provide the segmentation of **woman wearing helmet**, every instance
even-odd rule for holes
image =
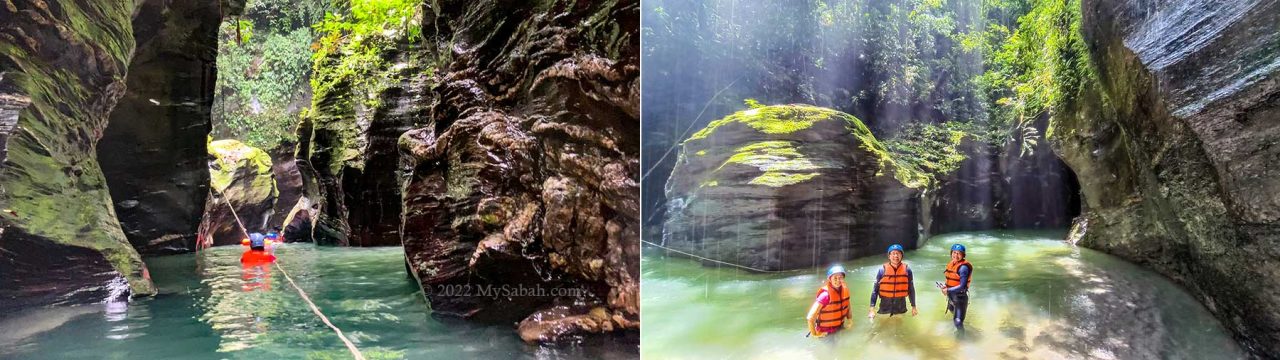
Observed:
[[[967,313],[968,297],[967,291],[971,282],[972,266],[965,258],[966,248],[960,244],[953,244],[950,253],[951,259],[944,271],[944,275],[946,280],[945,285],[941,290],[944,295],[948,297],[948,310],[952,310],[954,315],[953,322],[957,329],[963,330],[963,322]]]
[[[887,251],[889,260],[878,270],[872,290],[868,318],[875,318],[877,298],[880,299],[879,314],[893,315],[906,313],[906,301],[910,300],[912,317],[918,314],[916,307],[915,291],[911,269],[902,261],[903,255],[903,247],[898,244],[892,244]]]
[[[827,272],[827,276],[823,286],[817,291],[817,299],[811,307],[806,318],[810,335],[821,337],[828,335],[844,328],[852,327],[851,314],[849,307],[850,301],[850,292],[844,281],[845,271],[841,265],[833,265]]]

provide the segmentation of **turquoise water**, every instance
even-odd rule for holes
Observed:
[[[157,297],[125,303],[48,308],[0,320],[0,346],[0,358],[31,359],[350,359],[351,355],[333,331],[323,324],[277,270],[245,269],[239,264],[241,246],[217,247],[198,255],[192,254],[146,258],[147,265],[160,293]],[[406,275],[401,248],[352,248],[318,247],[308,244],[287,244],[276,250],[281,265],[325,314],[351,339],[368,359],[545,358],[635,358],[635,343],[614,339],[593,339],[590,343],[553,346],[525,345],[516,335],[513,325],[483,325],[432,316],[414,281]]]
[[[689,259],[662,256],[660,248],[645,248],[643,259],[641,357],[656,359],[688,359],[711,358],[752,359],[862,358],[893,359],[1237,359],[1245,357],[1240,348],[1203,306],[1166,278],[1106,254],[1064,243],[1060,232],[983,232],[942,235],[929,240],[922,249],[905,252],[905,260],[913,270],[920,315],[866,318],[875,270],[887,260],[880,255],[846,262],[853,305],[854,327],[823,339],[806,338],[805,316],[823,279],[825,267],[774,274],[753,274],[730,268],[705,267]],[[955,331],[948,314],[944,314],[945,298],[932,284],[941,280],[951,244],[957,242],[966,244],[975,270],[965,334]]]

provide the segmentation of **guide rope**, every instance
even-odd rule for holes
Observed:
[[[280,266],[280,260],[273,261],[273,265],[281,272],[292,287],[298,292],[301,297],[309,306],[313,313],[317,315],[325,325],[332,329],[342,341],[356,360],[366,360],[360,351],[345,335],[340,328],[336,326],[325,316],[302,288],[296,284],[292,278],[284,268]],[[231,206],[230,201],[224,198],[224,202],[230,210],[238,226],[247,239],[249,236],[247,229],[236,213],[233,206]]]

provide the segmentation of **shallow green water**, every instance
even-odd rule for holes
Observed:
[[[269,273],[245,269],[239,264],[240,246],[214,248],[200,255],[188,254],[145,259],[161,295],[126,303],[43,309],[0,320],[0,342],[0,358],[43,359],[350,359],[350,355],[337,336],[316,317],[279,272],[273,268]],[[341,328],[368,359],[543,358],[634,358],[636,346],[608,340],[554,347],[532,346],[521,343],[512,325],[488,326],[432,317],[414,281],[406,275],[401,248],[350,248],[318,247],[308,244],[287,244],[276,251],[282,266],[337,327]]]
[[[1081,358],[1242,359],[1242,352],[1205,308],[1166,278],[1108,255],[1062,242],[1062,233],[1030,232],[984,232],[951,234],[935,237],[919,250],[906,252],[905,259],[914,272],[920,315],[890,318],[880,315],[871,322],[866,316],[874,273],[887,258],[878,256],[846,262],[854,312],[854,328],[822,339],[806,338],[805,315],[824,276],[819,268],[775,274],[751,274],[730,268],[704,267],[689,259],[662,256],[661,249],[645,248],[642,260],[642,319],[641,350],[643,358],[801,359],[805,358],[950,359],[998,358],[1029,359]],[[968,259],[976,266],[965,333],[957,333],[944,311],[946,299],[932,284],[941,280],[951,244],[956,241],[969,247]]]

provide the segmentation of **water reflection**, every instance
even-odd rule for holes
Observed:
[[[97,359],[110,358],[153,359],[166,358],[201,359],[343,359],[351,357],[338,338],[312,312],[272,264],[247,265],[241,262],[242,246],[224,246],[193,254],[145,258],[159,293],[156,297],[84,306],[32,310],[23,316],[0,319],[0,359]],[[276,249],[277,262],[369,359],[486,358],[635,358],[635,340],[614,341],[609,339],[562,347],[529,346],[521,342],[510,324],[486,325],[432,316],[415,282],[404,274],[403,251],[397,248],[350,248],[318,247],[307,244],[287,244]]]

